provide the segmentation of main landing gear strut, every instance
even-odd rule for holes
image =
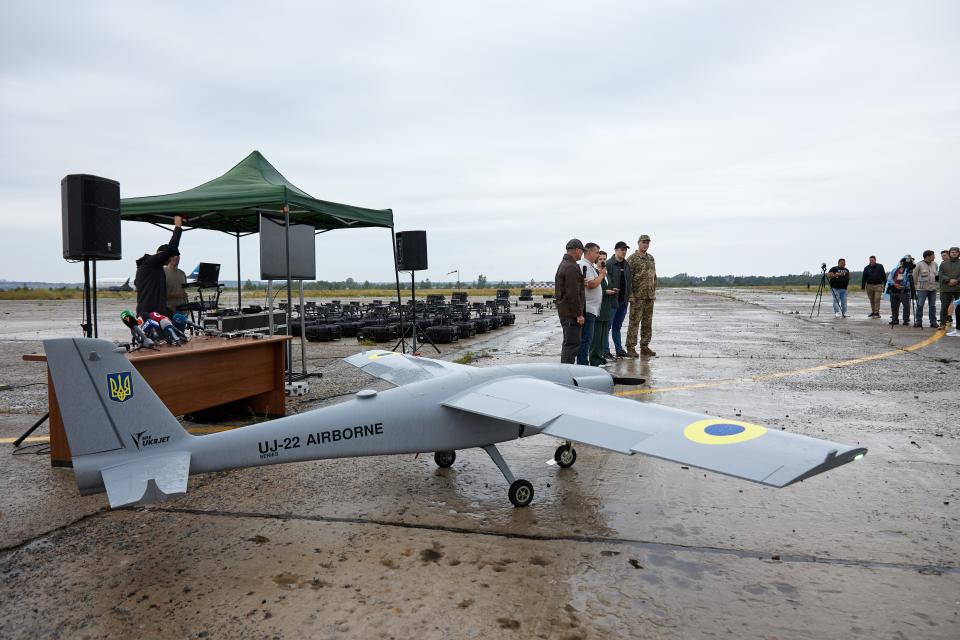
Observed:
[[[509,484],[508,496],[511,503],[516,507],[526,507],[531,503],[534,496],[534,490],[532,484],[525,479],[517,479],[512,473],[496,446],[492,444],[482,447],[494,462]],[[567,441],[556,449],[554,459],[561,468],[569,468],[575,463],[577,455],[571,441]],[[435,463],[442,468],[447,468],[453,465],[456,458],[456,451],[439,451],[434,454]]]

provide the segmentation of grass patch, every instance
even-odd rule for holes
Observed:
[[[459,358],[453,360],[454,363],[461,364],[468,364],[475,360],[475,354],[471,351],[469,351]]]

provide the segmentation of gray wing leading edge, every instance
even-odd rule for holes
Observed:
[[[498,379],[452,397],[442,404],[450,408],[529,426],[549,435],[630,455],[640,453],[776,487],[783,487],[862,457],[866,449],[784,432],[741,421],[723,419],[649,403],[642,403],[602,393],[523,376]]]

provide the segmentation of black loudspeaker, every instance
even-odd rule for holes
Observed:
[[[80,259],[117,260],[121,259],[120,191],[118,182],[96,176],[81,174],[73,174],[64,177],[61,184],[63,257],[72,260]]]
[[[421,230],[396,232],[396,255],[398,271],[417,271],[428,270],[428,261],[426,231]]]

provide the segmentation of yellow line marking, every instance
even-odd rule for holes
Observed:
[[[614,394],[618,396],[641,395],[656,393],[718,387],[735,384],[768,381],[807,373],[811,373],[852,366],[883,359],[924,348],[941,339],[945,334],[945,330],[940,330],[927,338],[917,343],[904,347],[863,357],[788,371],[737,378],[724,379],[678,386],[621,391]]]

